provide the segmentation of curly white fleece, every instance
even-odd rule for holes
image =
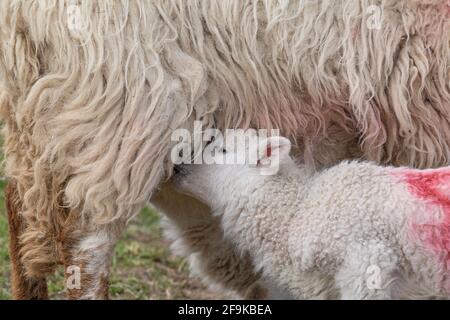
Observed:
[[[221,217],[225,236],[243,252],[249,252],[257,269],[267,279],[296,298],[333,298],[356,299],[440,297],[449,295],[449,282],[448,262],[442,258],[448,257],[448,250],[435,251],[420,234],[414,234],[414,226],[438,225],[445,222],[445,208],[419,197],[412,192],[411,187],[402,177],[410,172],[421,174],[437,172],[449,176],[449,168],[422,171],[403,168],[382,167],[366,162],[345,162],[318,173],[310,173],[302,166],[294,168],[292,159],[288,158],[282,161],[280,174],[269,176],[257,175],[252,167],[244,166],[195,166],[177,181],[179,189],[200,197],[215,209],[215,214]],[[205,186],[199,191],[199,185]]]

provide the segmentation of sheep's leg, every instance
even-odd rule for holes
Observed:
[[[268,293],[260,280],[259,275],[255,274],[253,266],[248,256],[238,254],[230,243],[225,240],[218,220],[212,216],[209,208],[200,202],[190,197],[178,193],[167,184],[152,200],[153,204],[166,215],[166,234],[174,241],[173,246],[177,253],[188,258],[193,272],[201,277],[209,284],[214,284],[226,289],[232,290],[244,298],[251,299],[261,299],[266,297]]]
[[[103,227],[102,229],[88,232],[78,232],[68,235],[63,241],[62,253],[65,270],[65,285],[67,298],[72,299],[108,299],[109,280],[110,266],[114,252],[115,245],[123,227],[114,226],[114,228],[109,228]],[[77,236],[74,234],[82,235],[84,236]]]
[[[366,299],[370,300],[381,299],[392,299],[392,286],[396,280],[395,275],[398,265],[398,259],[396,255],[390,248],[379,242],[370,242],[364,245],[360,244],[352,246],[348,253],[344,262],[336,277],[336,283],[341,293],[341,298],[345,300],[359,300]]]
[[[21,245],[19,239],[23,229],[23,221],[19,214],[19,208],[20,200],[15,183],[10,181],[7,185],[5,192],[6,205],[9,223],[9,233],[10,237],[9,250],[11,262],[11,286],[13,298],[22,300],[37,299],[48,299],[47,286],[45,277],[39,278],[31,278],[26,275],[25,269],[20,257]]]

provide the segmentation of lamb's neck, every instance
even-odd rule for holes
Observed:
[[[281,266],[291,263],[288,252],[288,240],[289,228],[292,224],[291,222],[305,191],[306,187],[306,176],[304,176],[305,180],[295,177],[290,178],[278,177],[271,177],[264,183],[255,186],[253,193],[249,193],[249,197],[240,195],[234,203],[226,207],[224,217],[224,222],[225,234],[230,235],[231,239],[241,250],[248,251],[263,260],[265,256]]]

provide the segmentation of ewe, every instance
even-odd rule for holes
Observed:
[[[304,165],[297,166],[289,154],[291,145],[288,139],[273,136],[259,142],[259,156],[257,165],[243,164],[182,165],[174,180],[176,188],[199,199],[211,207],[214,215],[221,219],[225,236],[242,252],[249,252],[257,271],[261,272],[263,277],[297,298],[325,298],[362,299],[432,297],[450,296],[450,167],[432,170],[419,170],[378,166],[367,162],[345,162],[316,173],[309,173]],[[261,174],[269,165],[279,161],[279,171],[272,175]],[[215,142],[215,153],[234,153]],[[255,145],[251,145],[247,151],[255,150]]]

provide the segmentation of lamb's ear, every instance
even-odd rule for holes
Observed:
[[[279,160],[289,157],[291,146],[291,142],[286,138],[278,136],[271,137],[265,138],[260,141],[258,145],[258,164],[264,165],[271,162],[272,158],[277,157],[278,161]]]

